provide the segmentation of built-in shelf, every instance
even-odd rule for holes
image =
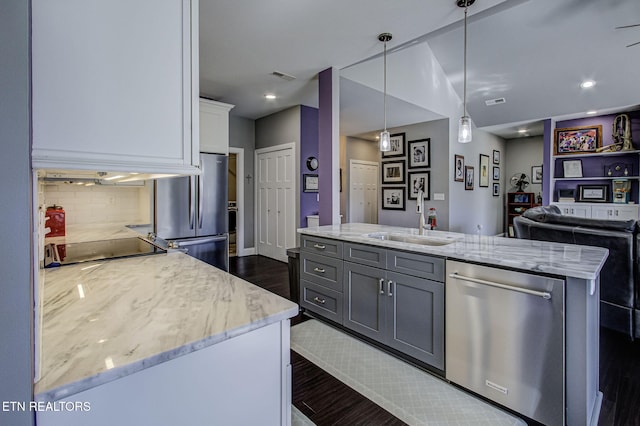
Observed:
[[[582,153],[570,154],[554,155],[553,158],[556,159],[563,159],[578,158],[593,157],[597,156],[601,157],[612,156],[619,156],[633,154],[640,154],[640,150],[628,150],[624,151],[603,152],[597,153]]]
[[[559,177],[553,178],[557,181],[591,181],[612,180],[619,180],[621,179],[636,180],[640,179],[640,176],[619,176],[615,177],[611,176],[603,176],[599,177],[581,177],[569,178]]]

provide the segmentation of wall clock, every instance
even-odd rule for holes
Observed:
[[[315,171],[318,167],[318,160],[316,157],[310,156],[312,157],[308,157],[306,162],[307,168],[311,171]]]

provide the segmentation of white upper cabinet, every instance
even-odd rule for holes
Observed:
[[[229,111],[235,106],[206,99],[200,99],[200,151],[210,153],[225,154],[229,154]]]
[[[198,103],[199,99],[198,44],[198,0],[32,0],[33,168],[53,168],[128,171],[159,173],[196,173],[199,155]]]

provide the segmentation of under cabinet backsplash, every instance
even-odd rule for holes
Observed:
[[[48,206],[55,204],[64,207],[66,225],[83,225],[113,223],[124,223],[128,224],[151,223],[151,190],[152,184],[147,182],[144,186],[125,187],[105,186],[98,185],[88,186],[63,183],[44,183],[44,203]]]

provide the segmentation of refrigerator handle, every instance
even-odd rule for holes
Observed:
[[[189,223],[190,229],[194,229],[195,211],[194,202],[195,204],[195,177],[191,176],[189,179]]]
[[[198,192],[199,190],[198,197],[198,229],[202,229],[203,214],[204,204],[204,190],[203,186],[204,184],[203,180],[201,176],[197,176],[198,182]]]

